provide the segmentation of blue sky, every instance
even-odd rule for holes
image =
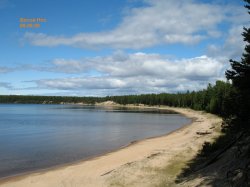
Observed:
[[[228,60],[231,58],[235,59],[239,58],[244,48],[241,34],[243,26],[249,26],[248,15],[243,1],[235,0],[139,0],[111,0],[107,1],[89,0],[74,0],[70,1],[62,0],[0,0],[0,86],[0,94],[50,95],[102,96],[111,95],[172,92],[182,92],[188,90],[197,90],[205,88],[208,83],[213,83],[217,80],[225,80],[224,72],[229,66]],[[20,28],[20,18],[42,18],[48,21],[41,22],[39,28]]]

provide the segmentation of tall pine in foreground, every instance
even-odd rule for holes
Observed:
[[[232,120],[232,125],[242,128],[245,130],[250,130],[250,28],[243,27],[243,34],[242,32],[243,39],[246,43],[245,49],[244,53],[243,53],[240,61],[230,60],[231,64],[231,69],[226,71],[226,75],[227,79],[232,81],[232,85],[236,88],[237,92],[233,101],[237,108],[234,112],[235,117],[233,121]],[[250,13],[250,0],[243,0],[247,3],[245,6],[248,10],[249,15]]]

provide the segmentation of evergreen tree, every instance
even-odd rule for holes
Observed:
[[[232,81],[232,85],[236,88],[237,92],[237,93],[236,97],[234,101],[237,106],[237,110],[235,112],[236,120],[233,122],[242,127],[248,127],[249,129],[250,119],[250,67],[250,28],[243,27],[244,30],[242,34],[244,41],[246,42],[245,51],[242,55],[242,57],[240,61],[230,60],[231,64],[231,70],[226,70],[226,75],[227,79]],[[248,12],[250,15],[250,0],[245,0],[246,4],[245,7],[249,10]]]

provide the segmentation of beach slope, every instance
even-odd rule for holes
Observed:
[[[91,186],[95,187],[100,186],[177,186],[179,185],[174,183],[175,177],[181,172],[181,168],[185,167],[185,164],[195,156],[205,141],[213,141],[220,133],[221,118],[214,115],[199,111],[195,111],[190,109],[162,107],[159,107],[162,109],[170,109],[182,114],[190,118],[194,118],[192,124],[186,126],[162,137],[151,138],[133,143],[130,145],[113,152],[88,160],[77,163],[48,170],[11,178],[0,181],[0,187],[26,187],[30,186],[41,187],[52,187]],[[186,186],[182,182],[181,186]]]

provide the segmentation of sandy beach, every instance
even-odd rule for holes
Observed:
[[[159,137],[151,138],[139,141],[113,152],[84,161],[66,166],[63,166],[47,170],[10,178],[6,179],[0,181],[0,187],[27,187],[31,186],[40,187],[69,187],[88,186],[92,187],[105,186],[185,186],[191,185],[183,183],[178,185],[174,183],[175,178],[181,171],[181,170],[190,159],[192,159],[205,141],[213,141],[215,137],[219,136],[221,120],[222,119],[214,115],[199,111],[195,111],[190,109],[161,107],[159,109],[167,109],[173,110],[186,116],[193,119],[192,124],[188,125],[169,134]],[[201,132],[207,132],[204,136]]]

